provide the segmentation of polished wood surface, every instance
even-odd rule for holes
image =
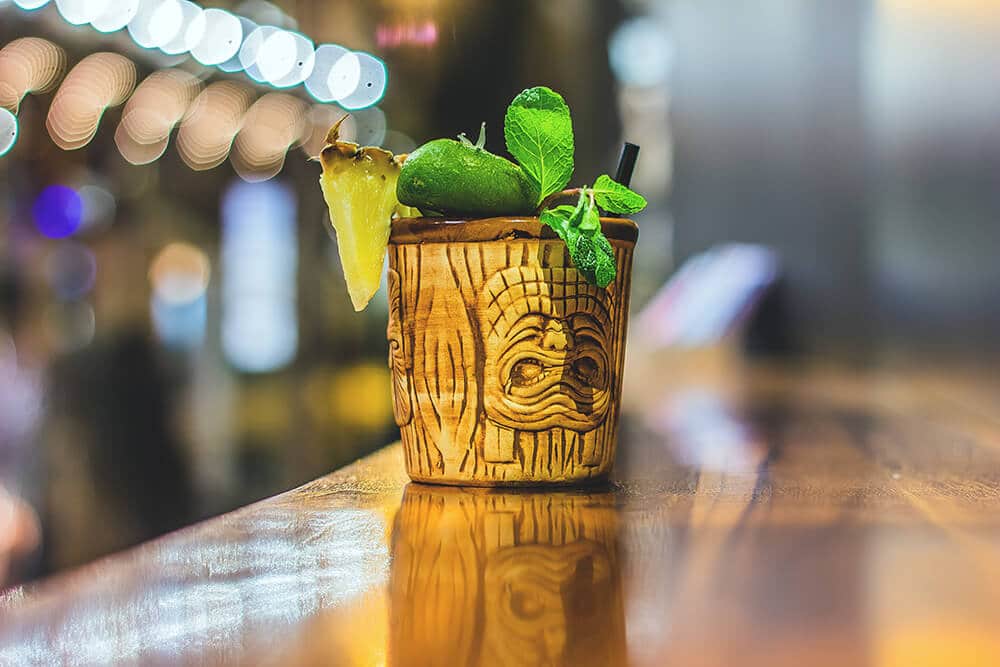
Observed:
[[[629,371],[616,480],[609,486],[582,490],[506,491],[437,487],[408,483],[399,444],[298,489],[0,598],[0,664],[537,665],[1000,665],[1000,420],[996,413],[1000,384],[981,371],[851,371],[840,368],[747,368],[739,364],[649,362]]]

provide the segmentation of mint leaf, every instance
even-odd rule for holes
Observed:
[[[554,208],[543,210],[540,214],[540,221],[553,229],[563,241],[569,243],[569,238],[572,227],[569,222],[574,212],[574,207],[566,205],[562,205]]]
[[[546,87],[536,87],[525,90],[513,99],[505,115],[504,134],[508,150],[517,160],[539,193],[538,204],[548,196],[565,188],[572,174],[574,165],[574,139],[569,108],[559,94]]]
[[[591,236],[580,234],[571,248],[571,255],[574,264],[590,283],[595,284],[599,287],[604,288],[614,281],[616,274],[616,268],[613,250],[603,234],[595,234]]]
[[[583,193],[576,207],[565,205],[543,210],[540,215],[541,222],[551,227],[566,243],[573,264],[589,283],[605,288],[614,281],[616,274],[615,254],[612,247],[602,232],[596,208],[589,196]]]
[[[587,235],[594,235],[595,232],[599,232],[601,228],[600,223],[600,219],[596,207],[591,205],[587,207],[580,221],[578,226],[581,232]]]
[[[627,187],[613,180],[608,175],[601,175],[596,180],[593,189],[595,199],[599,207],[611,213],[624,214],[636,213],[644,209],[647,204],[646,200],[640,195]]]

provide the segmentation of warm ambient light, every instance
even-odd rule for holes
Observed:
[[[66,57],[64,50],[47,40],[31,37],[15,39],[0,50],[0,106],[16,114],[24,96],[30,93],[44,93],[50,91],[56,84],[65,71]]]
[[[236,172],[246,181],[259,181],[269,179],[279,173],[284,164],[286,155],[290,147],[300,142],[307,129],[307,104],[297,97],[280,93],[268,93],[255,102],[244,118],[241,129],[234,142],[231,162]]]
[[[154,72],[139,85],[125,107],[121,121],[115,133],[115,141],[123,157],[132,164],[147,164],[159,158],[166,149],[171,131],[187,113],[190,105],[202,88],[197,77],[177,69]]]
[[[173,242],[164,247],[152,262],[149,273],[149,277],[153,290],[158,297],[166,302],[179,304],[193,301],[205,293],[210,277],[210,265],[208,257],[203,251],[192,245],[180,242]]]
[[[210,262],[208,256],[200,249],[184,242],[173,242],[164,247],[152,262],[149,274],[152,291],[150,306],[153,325],[158,338],[168,345],[179,348],[192,348],[198,346],[204,339],[207,316],[207,306],[206,293],[210,277]]]
[[[233,139],[242,127],[244,115],[253,101],[253,92],[246,86],[232,82],[225,81],[214,83],[201,92],[192,104],[181,125],[177,135],[177,147],[183,161],[193,170],[206,170],[221,164],[229,154]]]
[[[109,53],[96,53],[84,59],[69,72],[52,101],[46,121],[46,126],[54,143],[65,150],[79,149],[89,143],[96,133],[101,118],[106,108],[121,105],[133,90],[136,73],[133,63],[120,55]]]

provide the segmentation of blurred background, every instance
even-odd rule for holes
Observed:
[[[487,148],[502,153],[502,112],[517,91],[544,83],[563,93],[572,111],[577,138],[576,184],[613,170],[623,140],[642,146],[632,186],[647,197],[634,271],[633,328],[663,347],[690,349],[727,345],[750,355],[839,359],[863,366],[906,357],[984,361],[996,357],[1000,328],[1000,186],[1000,6],[987,0],[547,0],[302,0],[192,3],[178,0],[0,0],[0,581],[15,582],[69,567],[310,480],[394,439],[386,355],[384,294],[359,315],[350,307],[312,161],[331,123],[349,109],[348,136],[403,153],[432,138],[487,128]]]

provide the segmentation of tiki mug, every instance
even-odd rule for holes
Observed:
[[[408,475],[415,481],[449,484],[490,486],[582,483],[607,478],[614,460],[636,225],[627,219],[602,219],[603,231],[616,253],[617,279],[605,289],[589,284],[572,265],[565,243],[535,218],[496,218],[468,221],[421,218],[394,222],[389,244],[389,361],[393,380],[394,416],[400,428]]]
[[[626,658],[624,602],[617,543],[618,522],[613,495],[558,491],[543,494],[470,488],[461,489],[412,484],[407,487],[394,525],[390,579],[390,627],[389,664],[395,667],[446,665],[570,665],[577,667],[625,664]]]

